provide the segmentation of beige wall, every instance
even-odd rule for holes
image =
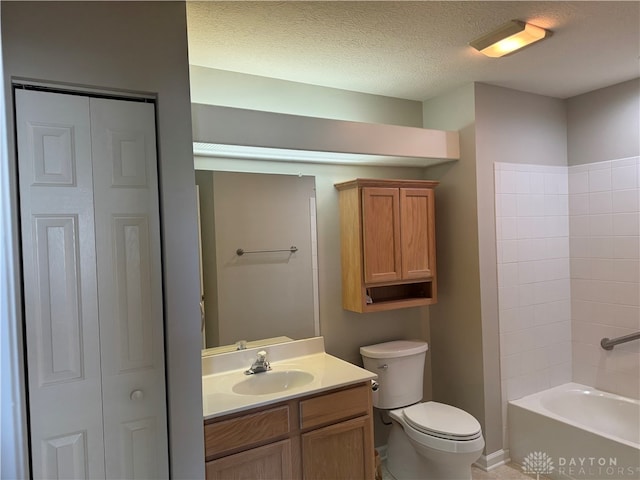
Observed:
[[[130,92],[147,92],[157,95],[157,120],[164,272],[166,350],[171,473],[173,478],[203,478],[204,474],[201,390],[198,286],[197,230],[192,152],[185,4],[177,2],[2,2],[3,55],[5,82],[18,78]],[[7,86],[4,93],[11,109],[11,92]],[[14,125],[9,124],[9,142],[13,141]],[[13,210],[18,210],[15,196]],[[15,151],[11,142],[9,152]]]

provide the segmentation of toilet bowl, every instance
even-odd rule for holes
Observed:
[[[378,389],[373,395],[373,406],[387,412],[391,420],[392,426],[387,445],[387,469],[396,480],[418,480],[429,479],[452,480],[471,480],[471,464],[481,456],[484,444],[480,423],[470,414],[456,407],[436,402],[422,402],[422,383],[427,344],[420,341],[394,341],[360,348],[365,368],[378,374]]]
[[[470,465],[479,458],[484,447],[484,441],[479,424],[476,419],[464,411],[451,406],[435,402],[417,403],[409,407],[392,410],[388,412],[392,422],[392,430],[388,441],[387,458],[387,469],[397,480],[408,479],[471,479]],[[417,409],[421,410],[418,421],[411,414]],[[446,422],[450,422],[451,427],[445,427]],[[445,410],[445,416],[440,415]]]

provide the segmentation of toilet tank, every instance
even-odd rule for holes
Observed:
[[[399,340],[361,347],[360,352],[363,359],[365,369],[377,374],[379,387],[373,396],[373,403],[375,407],[382,409],[394,409],[420,402],[423,396],[423,377],[426,353],[428,346],[427,342],[410,340]]]

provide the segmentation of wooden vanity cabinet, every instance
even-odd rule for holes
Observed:
[[[267,480],[286,479],[322,480],[356,479],[373,480],[375,476],[371,390],[369,381],[351,386],[205,421],[206,478],[210,480],[235,479]]]
[[[343,308],[361,313],[433,304],[437,301],[435,241],[435,196],[434,189],[439,183],[434,181],[405,180],[356,179],[334,185],[339,191],[341,235],[341,253],[343,300]]]

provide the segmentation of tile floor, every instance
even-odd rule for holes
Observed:
[[[511,463],[509,464],[503,465],[489,472],[486,472],[476,467],[472,467],[472,480],[529,480],[537,477],[534,475],[528,475],[523,473],[519,465]],[[382,468],[383,480],[395,480],[393,476],[386,470],[384,462]],[[546,479],[546,477],[540,476],[539,479]],[[422,479],[415,479],[418,480],[424,480]]]
[[[503,465],[489,472],[486,472],[476,467],[472,467],[472,480],[525,480],[536,479],[536,475],[530,475],[523,473],[521,468],[518,464],[510,463],[509,464]],[[538,476],[541,480],[548,478],[543,476]]]

